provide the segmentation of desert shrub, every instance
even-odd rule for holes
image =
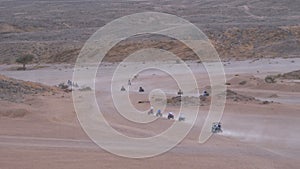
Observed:
[[[69,86],[63,83],[60,83],[58,86],[59,88],[64,89],[68,89]]]
[[[243,81],[239,82],[239,85],[244,85],[248,82],[246,81]]]
[[[16,59],[16,62],[22,64],[23,65],[22,70],[26,70],[26,64],[27,64],[32,61],[34,57],[32,56],[34,55],[26,55],[22,56]]]
[[[28,114],[30,113],[25,109],[10,109],[12,110],[2,111],[0,113],[0,117],[3,116],[3,117],[14,118],[21,118],[27,115]]]
[[[82,91],[91,91],[92,90],[91,87],[84,87],[78,90]]]
[[[266,77],[265,78],[265,82],[268,83],[276,83],[275,77],[274,76],[270,76],[270,75]]]

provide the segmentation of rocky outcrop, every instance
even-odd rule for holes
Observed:
[[[23,81],[10,78],[0,75],[0,100],[3,100],[13,102],[21,102],[23,101],[25,96],[28,95],[32,95],[49,92],[52,93],[54,93],[60,90],[54,87],[50,87],[37,83]]]

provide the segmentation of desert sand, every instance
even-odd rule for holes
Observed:
[[[209,109],[209,104],[201,106],[199,115],[195,125],[191,131],[181,143],[170,151],[155,157],[143,159],[132,159],[120,157],[109,153],[97,146],[85,133],[78,122],[72,99],[72,93],[59,90],[24,94],[24,98],[17,102],[0,99],[0,169],[45,169],[62,168],[66,169],[99,168],[114,169],[121,168],[125,169],[176,168],[185,168],[196,169],[200,168],[247,169],[257,168],[262,169],[299,169],[300,165],[298,158],[300,154],[300,130],[299,126],[300,114],[300,83],[296,80],[279,80],[275,83],[269,84],[264,81],[265,76],[294,71],[299,69],[300,59],[296,58],[290,59],[278,59],[267,59],[224,62],[224,66],[229,90],[233,91],[227,100],[222,120],[223,128],[223,133],[214,134],[205,144],[199,144],[198,139],[200,131]],[[106,118],[116,130],[130,136],[139,137],[147,137],[162,132],[171,125],[173,121],[161,118],[150,124],[136,124],[122,118],[113,107],[104,105],[111,103],[109,73],[113,71],[117,64],[107,64],[99,73],[96,80],[96,95],[100,106],[104,106],[104,113]],[[147,100],[148,91],[153,88],[160,88],[166,91],[168,97],[175,97],[178,89],[172,78],[162,72],[154,70],[149,70],[139,74],[138,78],[132,82],[130,98],[138,110],[149,110],[149,103],[137,103],[141,100]],[[40,83],[42,85],[53,86],[72,78],[72,65],[46,65],[40,69],[24,71],[16,71],[8,69],[14,65],[0,65],[0,74],[12,78]],[[195,72],[200,91],[209,86],[209,80],[206,72],[202,64],[189,62],[190,68]],[[178,105],[168,105],[167,110],[173,110],[178,117]],[[137,88],[142,85],[146,90],[144,94],[137,94]],[[243,98],[256,98],[253,100]],[[80,87],[85,85],[79,83]]]

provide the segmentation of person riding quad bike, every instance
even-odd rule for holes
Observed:
[[[182,114],[180,114],[178,120],[179,121],[185,121],[185,116]]]
[[[184,95],[183,94],[182,90],[180,88],[179,91],[176,93],[180,96]]]
[[[170,119],[174,119],[174,116],[172,112],[169,112],[168,117],[166,118]]]
[[[219,122],[214,122],[212,126],[212,130],[211,128],[212,133],[221,133],[222,131],[221,123]]]
[[[148,110],[148,115],[154,114],[154,109],[151,105],[149,112]]]
[[[158,117],[162,117],[162,114],[160,109],[158,109],[156,115]]]
[[[139,87],[139,92],[144,92],[144,89],[141,87]]]

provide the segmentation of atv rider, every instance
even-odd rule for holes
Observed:
[[[168,115],[168,119],[174,119],[174,114],[171,112],[169,112]]]
[[[158,109],[156,114],[157,118],[158,116],[162,117],[162,114],[160,109]]]

